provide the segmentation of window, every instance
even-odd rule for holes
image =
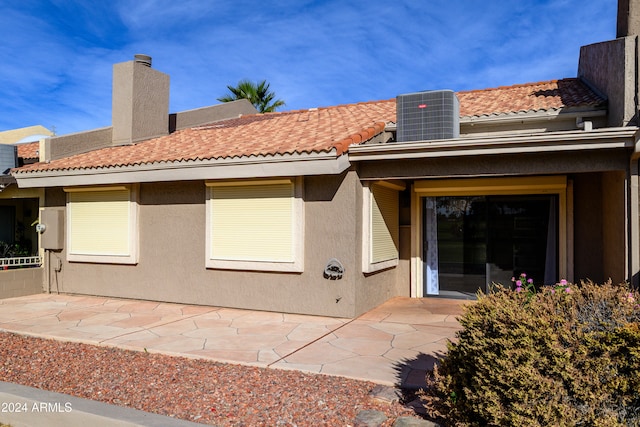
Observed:
[[[377,182],[364,187],[364,214],[363,222],[364,226],[363,235],[363,269],[365,273],[392,267],[397,265],[399,256],[399,191],[403,189],[403,186],[386,182]]]
[[[138,244],[137,227],[137,188],[132,186],[114,187],[66,188],[67,196],[67,248],[69,261],[132,264],[137,263],[137,248]]]
[[[303,223],[301,189],[301,183],[290,179],[282,180],[216,182],[208,182],[207,213],[207,247],[206,266],[210,268],[299,272],[303,271]]]

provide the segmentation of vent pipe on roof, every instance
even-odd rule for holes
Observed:
[[[152,57],[147,55],[141,54],[135,54],[134,57],[134,62],[142,64],[148,67],[151,67],[152,61]]]

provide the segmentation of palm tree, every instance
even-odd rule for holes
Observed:
[[[228,102],[240,99],[248,99],[260,113],[270,112],[274,112],[277,108],[285,105],[285,102],[279,99],[274,101],[275,93],[269,90],[270,85],[264,80],[260,82],[254,83],[246,79],[240,80],[240,81],[236,87],[230,85],[226,86],[231,93],[217,99],[221,102]]]

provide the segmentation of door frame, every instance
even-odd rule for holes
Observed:
[[[573,280],[573,215],[572,182],[565,175],[553,176],[483,178],[460,178],[436,179],[415,181],[412,186],[411,197],[411,297],[425,297],[423,280],[424,274],[423,247],[423,197],[452,196],[469,196],[554,194],[558,195],[558,263],[559,279]]]

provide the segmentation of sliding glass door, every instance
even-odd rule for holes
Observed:
[[[506,195],[488,196],[479,196],[425,197],[423,207],[424,293],[428,295],[473,296],[479,290],[487,291],[493,283],[501,283],[508,286],[511,282],[511,278],[525,272],[539,284],[555,283],[558,276],[558,195]]]

